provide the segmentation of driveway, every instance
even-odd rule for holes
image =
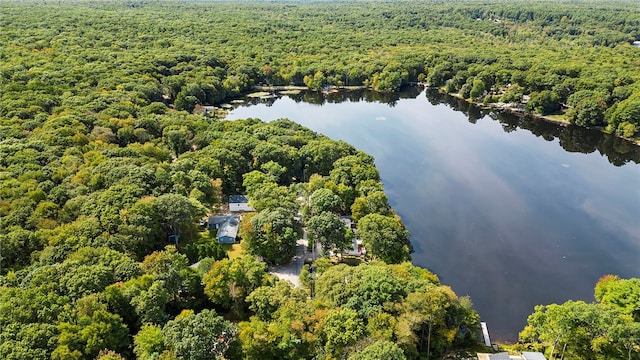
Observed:
[[[270,267],[270,274],[274,275],[280,279],[287,280],[294,284],[294,286],[299,287],[300,285],[299,276],[306,258],[312,258],[313,255],[317,256],[318,252],[312,253],[307,252],[307,233],[305,229],[303,233],[303,238],[297,241],[296,254],[289,264],[273,266]]]

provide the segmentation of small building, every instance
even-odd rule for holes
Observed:
[[[343,255],[360,257],[364,257],[366,254],[366,250],[363,244],[361,239],[358,239],[354,238],[352,242],[352,246],[344,251]]]
[[[249,200],[248,199],[246,195],[230,195],[229,198],[229,210],[232,212],[250,211],[254,211],[254,209],[248,205]]]
[[[236,242],[237,235],[239,230],[240,217],[235,215],[226,215],[218,216],[213,215],[209,216],[208,227],[210,231],[217,230],[216,234],[216,238],[218,243],[225,244],[231,244]]]
[[[364,257],[366,254],[366,250],[361,239],[358,239],[354,237],[351,246],[345,249],[341,254],[345,256]],[[340,216],[339,218],[346,228],[355,233],[355,225],[352,220],[350,216]]]
[[[633,44],[634,46],[639,47],[640,47],[640,41],[634,41]]]
[[[210,230],[218,230],[221,225],[222,224],[226,222],[231,215],[210,215],[207,222],[207,228]]]
[[[350,216],[340,216],[339,219],[344,223],[345,227],[350,228],[348,229],[353,229],[353,223]]]
[[[211,114],[215,114],[216,108],[215,106],[205,106],[198,104],[196,104],[192,113],[200,115],[207,116]]]

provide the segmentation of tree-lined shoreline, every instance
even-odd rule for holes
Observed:
[[[604,3],[589,0],[546,3],[406,1],[399,5],[393,2],[280,2],[72,1],[2,1],[0,9],[0,357],[8,359],[122,359],[288,358],[411,359],[436,357],[475,347],[478,318],[470,299],[458,296],[429,271],[412,265],[408,231],[389,205],[372,157],[344,142],[329,139],[285,119],[265,123],[257,119],[223,121],[193,110],[234,99],[257,86],[306,88],[329,92],[333,86],[392,93],[411,83],[425,83],[477,103],[516,102],[528,95],[528,110],[546,115],[567,107],[566,119],[581,126],[598,126],[623,137],[636,137],[640,124],[639,49],[631,44],[639,38],[640,12],[631,1]],[[356,222],[370,262],[351,267],[320,260],[308,269],[302,288],[275,279],[266,272],[267,263],[283,263],[291,258],[300,234],[299,211],[313,239],[339,251],[354,234],[334,229],[344,215]],[[246,193],[257,212],[241,220],[243,256],[229,256],[211,233],[197,228],[198,220],[221,209],[228,196]],[[597,355],[619,356],[621,349],[603,336]],[[618,325],[634,324],[632,305],[619,313]],[[544,330],[530,331],[527,339],[549,346]],[[603,302],[628,294],[601,286]],[[631,335],[623,345],[632,354],[638,343]]]
[[[640,37],[637,31],[640,15],[631,2],[600,2],[585,0],[577,2],[556,2],[550,7],[545,1],[523,4],[500,1],[486,4],[463,2],[450,5],[429,1],[407,1],[401,7],[388,2],[364,2],[362,6],[349,2],[317,3],[279,2],[267,4],[247,2],[238,7],[229,2],[139,3],[70,1],[61,3],[3,2],[2,7],[6,21],[3,78],[12,85],[4,89],[0,110],[5,116],[23,118],[63,110],[95,88],[117,96],[119,92],[133,102],[140,98],[172,104],[177,109],[191,111],[197,105],[214,105],[248,91],[254,86],[304,86],[319,90],[327,86],[362,86],[378,91],[395,91],[408,84],[422,82],[478,103],[519,102],[526,95],[528,112],[546,115],[565,109],[564,118],[574,124],[604,128],[607,132],[633,139],[638,129],[638,65],[636,61],[640,48],[633,45]],[[96,79],[99,74],[114,74],[121,79],[119,91],[112,93],[119,83]],[[105,96],[105,105],[115,101],[113,97]],[[29,76],[20,75],[22,69],[29,69]],[[598,20],[590,15],[594,10],[599,14]],[[12,23],[11,19],[30,20]],[[103,106],[92,109],[99,113]]]

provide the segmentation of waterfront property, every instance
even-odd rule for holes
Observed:
[[[352,241],[351,247],[348,248],[343,251],[343,255],[346,256],[364,257],[366,254],[366,250],[363,244],[361,239],[354,238]]]
[[[634,214],[640,213],[640,189],[637,185],[640,174],[640,148],[595,130],[544,122],[497,113],[486,116],[481,110],[429,90],[420,94],[402,93],[391,106],[378,102],[356,102],[357,95],[352,93],[341,97],[335,94],[321,105],[301,102],[301,97],[286,97],[234,109],[227,119],[260,118],[264,120],[288,118],[334,139],[344,140],[374,157],[390,203],[397,212],[412,235],[413,263],[433,270],[457,292],[467,294],[473,299],[474,307],[491,326],[491,341],[514,343],[534,305],[593,298],[593,282],[604,274],[617,274],[622,278],[639,277],[640,269],[629,265],[637,263],[637,255],[640,251]],[[385,99],[365,92],[362,100]],[[538,266],[530,259],[545,259],[545,266]],[[473,265],[473,272],[466,266],[460,266],[460,261]]]
[[[366,255],[366,250],[363,244],[362,240],[354,237],[352,241],[351,246],[343,250],[342,255],[345,256],[353,256],[357,257],[362,258]],[[340,216],[340,219],[343,223],[345,227],[355,233],[355,225],[352,220],[350,216]]]

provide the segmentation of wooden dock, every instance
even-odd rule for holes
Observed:
[[[484,341],[485,346],[490,347],[492,347],[492,344],[490,339],[488,330],[486,322],[481,322],[482,333]]]

